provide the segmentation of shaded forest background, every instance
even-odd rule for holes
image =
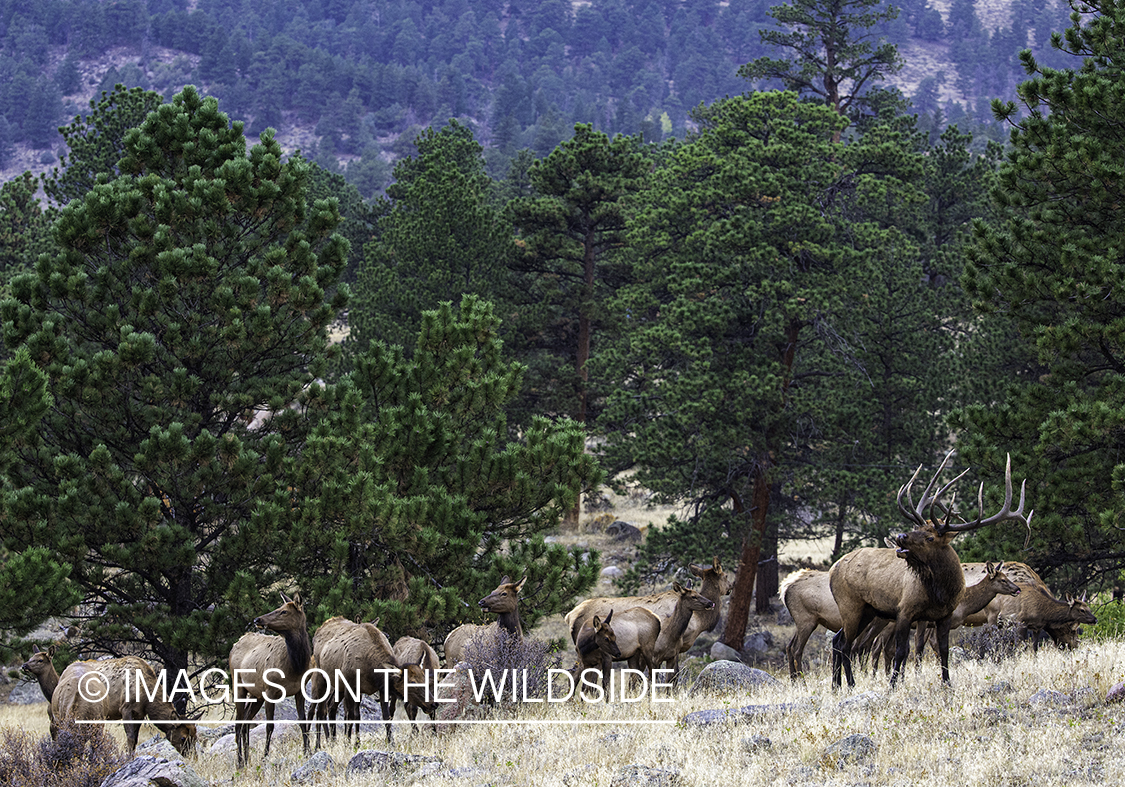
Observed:
[[[514,154],[525,147],[541,158],[572,134],[575,123],[587,123],[608,134],[642,134],[648,143],[684,134],[692,108],[748,89],[780,86],[751,83],[735,74],[740,65],[768,54],[759,33],[777,26],[767,12],[774,0],[621,0],[509,2],[502,0],[359,0],[243,3],[230,0],[37,0],[0,2],[0,175],[6,180],[27,169],[40,172],[55,164],[63,144],[56,128],[87,109],[88,101],[119,83],[159,91],[167,100],[185,84],[197,84],[233,117],[245,120],[251,137],[272,126],[286,150],[298,149],[321,166],[344,175],[369,200],[391,181],[393,162],[411,154],[419,130],[455,117],[469,126],[484,147],[491,176],[503,177]],[[1023,76],[1017,52],[1028,46],[1043,66],[1059,66],[1070,57],[1049,47],[1049,33],[1068,27],[1069,5],[1059,0],[947,1],[905,0],[897,17],[868,31],[898,46],[906,66],[891,82],[919,112],[921,129],[936,132],[955,123],[980,144],[1005,138],[1006,130],[994,123],[987,102],[1010,93]]]

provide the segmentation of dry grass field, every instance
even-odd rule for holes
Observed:
[[[629,764],[679,771],[679,784],[812,785],[1057,785],[1125,783],[1125,706],[1103,702],[1108,690],[1123,677],[1125,649],[1119,641],[1086,642],[1075,652],[1062,652],[1049,648],[1003,661],[965,661],[953,664],[951,688],[939,683],[937,664],[929,661],[920,671],[908,670],[899,688],[889,690],[885,676],[857,675],[857,688],[834,693],[825,667],[817,667],[800,683],[785,681],[750,692],[695,697],[682,691],[671,703],[645,701],[629,705],[579,702],[517,707],[514,712],[486,717],[484,723],[450,728],[439,734],[398,725],[394,745],[386,747],[381,726],[364,728],[362,747],[441,758],[437,774],[413,777],[403,772],[348,780],[342,772],[356,748],[338,740],[327,749],[337,766],[336,775],[316,782],[331,787],[358,784],[608,785]],[[201,753],[192,765],[209,784],[264,785],[285,784],[303,759],[298,738],[290,730],[264,763],[257,745],[249,767],[236,773],[232,754]],[[786,704],[796,709],[734,723],[700,726],[677,723],[694,710]],[[869,761],[839,767],[825,756],[828,747],[853,732],[869,736],[879,748]],[[46,705],[0,708],[0,726],[17,726],[47,735]],[[142,741],[154,732],[146,726]],[[119,725],[111,731],[121,741]]]

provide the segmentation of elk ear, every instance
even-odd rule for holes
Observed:
[[[689,568],[690,572],[699,577],[702,578],[708,569],[706,567],[694,564],[689,564]]]
[[[673,590],[677,593],[682,595],[686,592],[684,587],[677,582],[673,582]]]
[[[593,628],[596,631],[602,624],[602,622],[596,614],[592,619],[591,623]]]
[[[613,612],[613,610],[611,609],[604,622],[605,625],[609,625],[612,618]]]
[[[295,593],[291,600],[293,604],[299,608],[299,609],[303,609],[303,601],[299,593]]]
[[[286,603],[290,603],[291,599],[287,597],[285,593],[283,591],[279,591],[283,604]]]
[[[721,562],[716,554],[713,558],[713,570],[722,572]]]
[[[509,575],[505,574],[501,579],[499,584],[503,585],[506,584],[510,584],[511,581]]]
[[[525,574],[524,577],[516,584],[515,591],[517,594],[521,591],[527,580],[527,576]]]
[[[998,570],[991,562],[986,562],[986,573],[989,578],[995,577]]]
[[[55,644],[51,644],[46,651],[46,654],[48,657],[53,659],[56,651],[56,647]]]

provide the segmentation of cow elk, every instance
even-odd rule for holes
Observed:
[[[22,671],[36,679],[47,702],[50,703],[53,693],[59,682],[59,675],[56,670],[53,661],[56,648],[53,644],[45,651],[35,651],[21,667]]]
[[[803,655],[808,639],[819,625],[831,631],[838,631],[842,625],[838,608],[831,592],[828,572],[809,569],[802,569],[788,575],[779,587],[779,595],[794,621],[796,631],[785,648],[791,679],[796,680],[802,672]]]
[[[52,694],[49,714],[52,739],[57,736],[59,724],[65,720],[120,720],[124,722],[128,752],[131,757],[136,747],[141,721],[146,718],[163,733],[176,750],[185,756],[194,752],[197,738],[196,725],[182,719],[169,701],[160,696],[162,689],[154,668],[145,661],[133,655],[114,659],[74,662],[65,668]]]
[[[860,548],[840,558],[829,570],[830,587],[839,610],[842,626],[833,639],[832,652],[833,685],[840,686],[843,672],[850,686],[854,686],[851,661],[852,646],[858,636],[875,618],[893,619],[895,648],[890,685],[896,684],[908,651],[911,628],[916,621],[935,622],[943,682],[949,682],[948,655],[951,618],[965,591],[965,582],[961,565],[951,543],[958,534],[1007,521],[1017,521],[1028,526],[1032,514],[1024,515],[1026,481],[1022,484],[1019,506],[1013,511],[1010,456],[1005,470],[1005,499],[999,513],[984,517],[983,483],[978,493],[978,514],[974,520],[953,523],[954,508],[942,505],[939,498],[963,476],[964,472],[934,492],[935,485],[953,452],[948,452],[915,506],[910,490],[922,469],[921,465],[896,496],[900,510],[915,528],[890,538],[897,548]],[[945,514],[944,520],[934,518],[934,514]]]
[[[426,697],[425,676],[417,663],[400,663],[386,635],[373,623],[358,623],[342,618],[333,618],[323,624],[316,634],[314,650],[317,668],[330,677],[332,686],[317,685],[324,679],[318,672],[313,682],[312,697],[325,696],[316,713],[317,721],[323,720],[325,714],[321,710],[327,703],[328,713],[334,717],[337,705],[343,703],[346,734],[350,737],[352,725],[356,726],[357,740],[361,696],[367,694],[377,697],[385,724],[387,741],[392,742],[393,703],[396,697],[421,707],[429,714],[436,706]],[[317,747],[320,741],[320,731],[318,726]]]
[[[518,640],[522,642],[523,634],[519,616],[519,594],[526,582],[526,576],[517,583],[511,582],[508,576],[504,576],[497,588],[478,602],[478,606],[486,612],[498,615],[498,620],[488,625],[464,624],[451,631],[444,641],[444,649],[447,667],[454,668],[464,657],[466,648],[470,641],[489,636],[502,628]]]
[[[678,670],[679,655],[691,647],[702,632],[711,630],[718,621],[720,613],[719,603],[723,596],[729,594],[733,585],[732,578],[725,574],[717,555],[710,566],[689,564],[690,572],[701,579],[701,584],[698,592],[714,603],[711,607],[695,611],[683,633],[678,648],[668,656],[667,665],[674,670]],[[564,617],[573,641],[577,644],[578,633],[595,616],[606,617],[611,609],[625,610],[637,607],[647,608],[657,616],[663,626],[672,615],[680,598],[674,589],[660,593],[629,597],[596,597],[581,602]]]
[[[249,753],[250,722],[265,703],[266,729],[264,756],[268,756],[272,737],[275,706],[288,696],[294,696],[305,754],[309,752],[309,736],[303,687],[307,671],[313,667],[313,647],[308,633],[306,615],[299,593],[291,599],[282,594],[283,604],[273,611],[255,619],[253,625],[281,634],[276,636],[253,632],[245,634],[232,646],[229,658],[235,708],[235,729],[238,768],[245,766]]]

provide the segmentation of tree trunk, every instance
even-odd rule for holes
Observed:
[[[771,518],[767,523],[763,536],[757,570],[755,594],[755,614],[761,615],[771,612],[770,600],[777,593],[779,586],[779,569],[777,556],[778,546],[778,523]]]
[[[757,571],[767,519],[770,491],[767,476],[769,466],[768,459],[763,458],[758,464],[753,481],[753,498],[751,512],[752,522],[750,530],[744,538],[738,571],[731,596],[722,642],[737,650],[742,649],[749,616],[750,604],[756,582]],[[733,496],[736,517],[744,511],[739,497]]]

